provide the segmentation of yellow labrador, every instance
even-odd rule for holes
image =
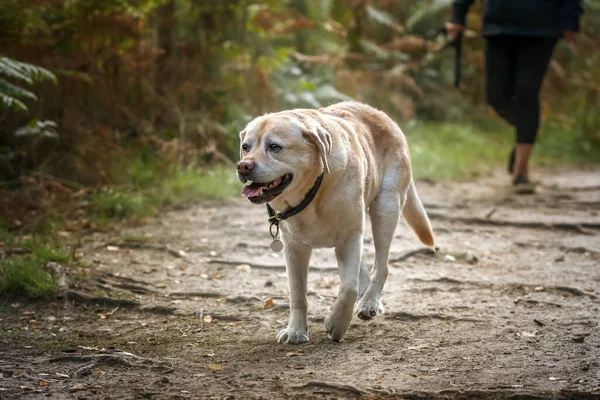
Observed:
[[[333,340],[341,341],[351,322],[355,304],[358,317],[369,320],[380,311],[380,295],[387,277],[390,245],[401,214],[425,246],[433,247],[434,241],[430,222],[419,198],[413,181],[408,147],[402,131],[386,114],[361,103],[343,102],[318,110],[297,109],[265,115],[252,120],[241,133],[241,160],[237,166],[238,177],[245,185],[241,193],[253,203],[267,203],[274,216],[270,221],[281,228],[290,294],[290,316],[288,326],[277,334],[278,342],[298,344],[308,341],[307,304],[307,276],[312,248],[334,247],[341,281],[338,296],[324,325]],[[363,238],[367,211],[370,216],[376,254],[373,268],[369,272],[363,260]]]

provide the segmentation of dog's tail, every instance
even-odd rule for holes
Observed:
[[[418,195],[414,182],[412,179],[408,189],[406,201],[402,211],[402,216],[407,224],[415,233],[421,242],[430,248],[434,248],[434,237],[429,219]]]

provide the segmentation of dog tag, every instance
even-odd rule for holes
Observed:
[[[271,244],[270,246],[273,252],[278,252],[282,251],[283,247],[283,243],[279,240],[278,239],[274,239]]]

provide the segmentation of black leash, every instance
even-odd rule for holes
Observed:
[[[436,32],[435,36],[444,35],[445,43],[438,49],[434,52],[440,52],[450,47],[455,48],[455,77],[454,84],[457,89],[460,85],[462,70],[462,38],[463,34],[462,32],[458,33],[454,39],[448,41],[448,30],[444,27]]]
[[[322,173],[317,179],[315,183],[300,204],[285,211],[280,213],[276,212],[267,202],[266,207],[268,212],[269,218],[268,220],[270,224],[269,231],[273,241],[271,244],[271,250],[278,252],[282,250],[283,246],[282,242],[278,240],[279,228],[279,222],[287,219],[303,211],[312,201],[315,197],[321,185],[324,175]],[[273,227],[276,227],[275,232],[273,232]]]

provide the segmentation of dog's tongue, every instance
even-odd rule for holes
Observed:
[[[244,186],[241,192],[241,195],[245,197],[255,197],[260,195],[262,191],[262,187],[258,185],[250,184],[252,185]]]

